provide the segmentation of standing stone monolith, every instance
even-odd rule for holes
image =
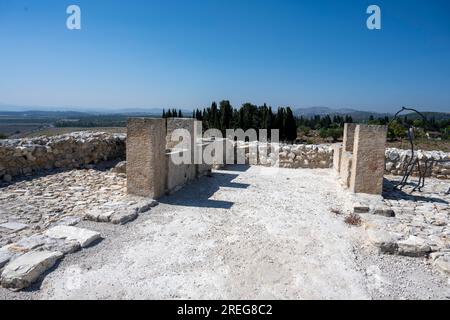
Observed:
[[[129,194],[157,199],[165,194],[165,182],[167,166],[166,155],[166,119],[148,118],[131,118],[128,120],[127,131],[127,191]]]

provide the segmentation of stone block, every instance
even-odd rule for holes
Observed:
[[[341,154],[340,169],[339,171],[340,177],[345,187],[348,188],[350,187],[350,182],[351,174],[352,162],[353,156],[351,152],[345,152],[343,150]]]
[[[28,225],[22,223],[12,222],[8,222],[6,223],[0,224],[0,230],[3,229],[8,232],[11,233],[13,233],[21,231],[29,227]]]
[[[59,259],[63,257],[63,253],[56,251],[38,251],[27,253],[19,257],[7,265],[3,271],[0,279],[3,287],[15,290],[20,290],[29,286],[39,278],[39,276],[52,267]]]
[[[345,123],[344,125],[343,140],[342,149],[343,147],[343,152],[353,152],[354,143],[355,131],[357,124],[353,123]]]
[[[157,199],[163,195],[165,191],[166,165],[166,124],[165,119],[139,118],[129,118],[127,126],[127,173],[127,191],[129,194]]]
[[[341,166],[342,149],[343,150],[342,144],[336,144],[334,145],[333,146],[333,168],[338,172],[340,172]]]
[[[429,244],[423,239],[415,236],[410,236],[408,239],[404,240],[398,242],[398,254],[401,255],[407,256],[416,257],[424,256],[431,252],[431,248]]]
[[[357,193],[378,194],[382,193],[384,171],[385,167],[385,154],[387,130],[387,126],[369,125],[357,125],[355,131],[355,136],[353,150],[353,155],[351,171],[350,186],[350,191]]]
[[[78,242],[82,248],[89,246],[93,242],[101,238],[100,233],[93,231],[81,228],[70,226],[55,226],[45,231],[45,235],[51,238],[60,239],[72,240]]]

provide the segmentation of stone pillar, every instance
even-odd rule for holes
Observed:
[[[333,168],[338,172],[340,172],[341,161],[342,153],[342,148],[343,150],[342,144],[334,144],[333,147]]]
[[[353,152],[355,131],[357,124],[353,123],[346,123],[344,124],[343,141],[343,152]]]
[[[128,194],[149,197],[156,199],[164,195],[165,189],[166,167],[166,120],[154,118],[129,118],[127,126],[127,189]]]
[[[197,173],[196,166],[194,162],[195,150],[195,146],[197,138],[197,120],[190,118],[169,118],[167,121],[167,125],[166,148],[169,152],[166,159],[167,163],[167,168],[166,191],[171,192],[178,190],[179,188],[195,178]],[[172,141],[172,133],[177,129],[182,129],[189,133],[189,141]],[[191,159],[185,163],[179,164],[172,161],[171,157],[178,157],[182,158],[185,153],[189,153]],[[174,148],[181,143],[182,144],[181,149]]]
[[[355,130],[352,165],[350,183],[350,191],[357,193],[377,194],[381,196],[383,185],[383,180],[385,164],[385,153],[387,133],[387,127],[375,125],[357,125]]]

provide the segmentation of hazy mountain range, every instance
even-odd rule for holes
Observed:
[[[0,104],[0,116],[12,116],[41,118],[79,118],[88,117],[94,115],[112,115],[135,116],[161,116],[164,108],[140,108],[106,109],[88,108],[66,107],[59,108],[51,107],[39,107],[17,106]],[[322,107],[295,108],[293,113],[297,116],[310,117],[317,115],[323,116],[328,115],[350,115],[356,121],[361,120],[365,120],[372,116],[376,118],[380,117],[391,116],[397,111],[390,113],[383,113],[368,111],[364,111],[348,108],[336,108]],[[433,115],[438,119],[450,119],[450,113],[434,112],[426,112],[427,116]],[[185,116],[190,116],[193,111],[182,107],[182,111]]]

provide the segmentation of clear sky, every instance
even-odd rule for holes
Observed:
[[[427,110],[450,112],[450,0],[370,0],[291,0],[30,0],[0,0],[0,104],[51,106],[73,106],[98,108],[205,107],[214,100],[229,99],[235,107],[247,101],[258,104],[267,103],[273,106],[288,105],[295,107],[327,106],[332,108],[345,107],[376,111],[396,111],[402,104]],[[80,5],[82,13],[82,30],[69,31],[66,27],[66,7],[72,4]],[[378,4],[382,11],[382,30],[369,31],[366,26],[366,9],[371,4]]]

